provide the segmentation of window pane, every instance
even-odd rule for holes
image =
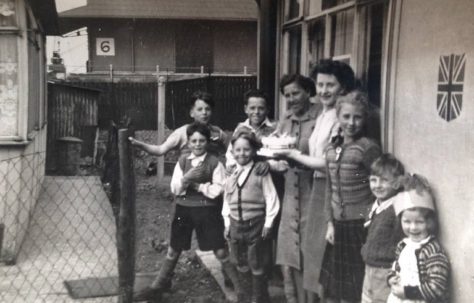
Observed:
[[[351,1],[353,0],[322,0],[322,8],[323,10],[331,8],[335,6],[340,5]]]
[[[13,136],[17,135],[17,124],[18,102],[18,69],[17,46],[17,40],[16,36],[0,35],[0,126],[0,136]]]
[[[334,57],[343,56],[347,59],[348,55],[350,59],[350,56],[352,49],[353,30],[354,22],[354,10],[353,9],[345,11],[336,14],[332,16],[332,27],[331,52],[331,56]]]
[[[286,19],[287,20],[291,20],[300,16],[300,0],[288,0],[285,2],[287,6],[288,4],[288,11],[287,9],[288,15]]]
[[[321,12],[322,8],[322,0],[310,0],[309,5],[309,15],[313,15]]]
[[[291,29],[289,32],[289,56],[288,69],[289,73],[299,73],[300,71],[301,53],[301,28],[299,27],[297,28]]]
[[[15,1],[11,0],[0,0],[0,27],[8,27],[17,26],[16,18]]]
[[[308,42],[309,60],[309,71],[316,65],[318,61],[324,58],[325,31],[325,18],[316,20],[315,22],[309,24],[308,31],[308,36],[309,44]]]

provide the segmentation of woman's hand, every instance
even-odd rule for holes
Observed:
[[[327,226],[326,241],[328,241],[330,244],[334,245],[335,233],[334,225],[333,222],[329,221]]]
[[[128,137],[129,142],[130,140],[131,145],[136,146],[141,146],[142,144],[142,142],[130,136],[131,137]]]
[[[287,149],[285,150],[281,150],[273,151],[273,154],[277,157],[283,157],[287,158],[294,159],[296,154],[301,153],[296,149]]]

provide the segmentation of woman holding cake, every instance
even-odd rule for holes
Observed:
[[[282,266],[285,295],[289,303],[299,302],[303,303],[310,302],[307,292],[303,288],[303,269],[305,265],[302,255],[301,239],[304,239],[311,191],[313,170],[295,161],[271,161],[270,165],[273,170],[286,169],[285,176],[285,190],[282,205],[282,215],[278,234],[276,263]],[[314,128],[316,118],[321,106],[312,104],[309,99],[316,94],[314,83],[310,78],[294,74],[284,76],[280,82],[280,90],[286,100],[289,109],[277,127],[276,135],[282,137],[290,136],[295,138],[295,147],[303,154],[309,155],[309,148],[308,141]]]
[[[302,218],[300,226],[301,245],[304,263],[303,278],[303,288],[306,293],[296,292],[292,296],[290,291],[287,291],[288,302],[313,302],[322,293],[318,282],[326,242],[325,238],[327,225],[324,219],[324,204],[326,181],[324,151],[330,141],[331,135],[336,132],[337,119],[335,105],[338,96],[354,89],[355,85],[354,73],[350,66],[342,62],[322,59],[312,72],[312,76],[316,81],[317,102],[315,106],[316,116],[307,144],[307,150],[293,149],[277,153],[302,167],[314,172],[312,176],[312,188],[309,200],[301,194],[300,204],[300,214],[308,214]],[[301,206],[307,201],[308,205],[303,210]],[[306,300],[300,296],[306,296]]]

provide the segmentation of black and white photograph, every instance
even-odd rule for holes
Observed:
[[[474,182],[474,0],[4,0],[0,0],[0,303],[106,303],[471,303],[474,298]]]

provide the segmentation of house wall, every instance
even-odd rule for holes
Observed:
[[[256,72],[257,64],[257,23],[249,23],[235,22],[223,23],[214,28],[214,68],[216,71],[223,70],[228,70],[236,72],[243,72],[244,66],[247,66],[249,72]]]
[[[452,284],[453,302],[471,302],[474,297],[474,263],[472,259],[474,252],[474,229],[472,222],[474,215],[474,191],[473,187],[474,173],[474,82],[474,47],[472,13],[474,9],[474,2],[470,0],[455,0],[449,1],[433,0],[428,3],[424,1],[402,1],[395,79],[395,87],[392,106],[393,112],[388,124],[393,124],[393,151],[402,161],[410,172],[420,173],[428,178],[435,191],[440,222],[441,239],[450,257],[452,265]],[[465,54],[466,58],[462,111],[458,117],[449,123],[438,116],[437,107],[438,74],[441,56]]]
[[[1,146],[0,151],[0,222],[4,224],[5,228],[2,249],[0,253],[0,259],[4,261],[14,260],[16,258],[29,225],[30,216],[33,210],[41,189],[45,170],[46,138],[46,126],[30,136],[31,140],[26,146]]]
[[[108,71],[110,63],[114,65],[114,70],[121,71],[155,71],[158,64],[161,70],[175,71],[177,66],[191,67],[190,63],[196,65],[196,71],[199,72],[199,66],[211,64],[213,72],[243,72],[243,67],[247,66],[249,71],[256,71],[257,52],[257,22],[194,21],[150,20],[138,20],[134,21],[122,19],[111,19],[100,22],[93,20],[86,21],[89,38],[89,58],[91,71]],[[115,39],[115,56],[99,56],[96,52],[96,41],[98,37]],[[207,29],[209,34],[206,38],[208,45],[198,45],[199,39],[193,42],[193,38],[203,33],[203,29]],[[184,64],[175,61],[186,54],[187,50],[194,56],[196,60],[186,60]],[[190,38],[178,41],[178,35],[183,35],[183,31]],[[212,55],[209,61],[204,53]],[[199,62],[199,57],[203,57],[203,62]],[[181,51],[177,52],[179,46]]]

